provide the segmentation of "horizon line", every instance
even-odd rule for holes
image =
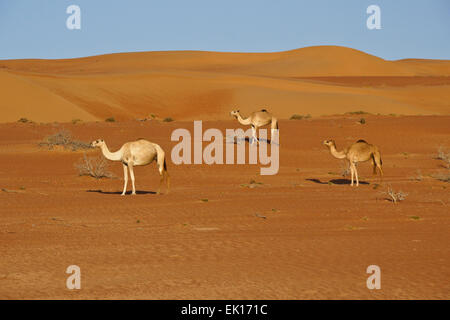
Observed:
[[[0,58],[0,61],[41,60],[45,61],[52,60],[72,60],[89,58],[93,57],[97,57],[120,54],[141,53],[183,53],[181,52],[190,53],[196,53],[241,54],[262,54],[285,53],[311,48],[325,47],[329,47],[342,48],[353,50],[387,61],[419,60],[436,61],[450,61],[450,59],[430,58],[415,58],[413,57],[397,59],[385,59],[381,57],[374,54],[369,53],[362,50],[351,47],[339,45],[314,45],[284,50],[276,51],[221,51],[194,49],[153,50],[122,51],[109,52],[105,53],[101,53],[84,56],[69,57],[57,58],[5,58],[7,59]]]

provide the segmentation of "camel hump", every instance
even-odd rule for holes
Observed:
[[[366,143],[368,142],[362,139],[361,139],[356,142],[358,143]]]

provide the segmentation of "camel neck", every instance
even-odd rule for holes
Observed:
[[[330,151],[333,156],[339,159],[344,159],[346,156],[344,152],[342,151],[337,151],[336,147],[334,146],[330,146]]]
[[[242,118],[240,114],[241,113],[237,113],[237,118],[240,123],[244,125],[246,125],[250,124],[250,122],[249,118],[245,119]]]
[[[103,154],[108,160],[117,161],[121,160],[122,156],[121,148],[119,151],[115,152],[110,152],[106,144],[102,144],[101,149]]]

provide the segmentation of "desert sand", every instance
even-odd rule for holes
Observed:
[[[376,114],[386,114],[425,115],[438,114],[448,115],[450,111],[450,61],[409,59],[396,61],[387,61],[354,49],[332,46],[318,46],[284,52],[268,53],[227,53],[184,51],[123,53],[75,59],[51,60],[12,60],[0,61],[0,85],[2,97],[0,104],[0,122],[12,122],[24,117],[37,122],[68,121],[78,119],[89,121],[113,117],[118,120],[128,120],[149,117],[150,113],[161,118],[170,117],[177,120],[226,120],[230,109],[239,108],[244,114],[264,106],[286,120],[293,114],[329,115],[361,110]]]
[[[449,116],[364,116],[366,124],[359,123],[361,114],[313,118],[306,120],[281,120],[280,125],[280,170],[276,176],[259,176],[259,165],[175,165],[169,161],[168,168],[173,183],[170,194],[155,195],[160,180],[155,165],[135,168],[138,195],[121,197],[122,169],[120,163],[111,163],[109,169],[118,179],[99,179],[79,176],[74,166],[86,152],[89,156],[100,155],[100,150],[76,151],[38,147],[46,135],[66,129],[77,139],[88,141],[103,137],[114,151],[124,142],[143,136],[169,150],[176,144],[168,139],[173,129],[182,127],[192,130],[192,122],[135,121],[64,124],[13,123],[0,125],[0,252],[0,298],[7,299],[290,299],[446,299],[450,298],[449,199],[449,185],[431,176],[447,172],[441,160],[434,159],[440,145],[449,146]],[[331,157],[321,140],[335,138],[338,148],[362,138],[380,147],[385,175],[382,183],[372,172],[369,163],[359,164],[360,188],[350,187],[348,178],[341,175],[341,161]],[[66,290],[66,268],[73,263],[81,268],[81,290]],[[381,290],[368,290],[366,268],[373,264],[381,267]],[[393,205],[384,193],[389,185],[408,194],[404,201]],[[221,129],[239,127],[236,121],[205,121],[204,128],[213,127]]]
[[[450,61],[407,59],[390,62],[350,48],[323,46],[276,53],[157,52],[126,53],[64,60],[0,60],[0,299],[450,299],[449,184],[435,177],[449,174],[444,162],[435,158],[439,147],[450,149]],[[260,176],[260,165],[175,165],[170,158],[170,152],[177,142],[170,142],[171,133],[178,128],[194,129],[192,120],[203,120],[203,128],[244,128],[228,114],[237,107],[244,115],[263,107],[271,111],[280,119],[280,169],[276,176]],[[167,153],[172,186],[170,194],[156,195],[159,177],[155,164],[135,168],[138,195],[122,197],[122,165],[110,162],[108,169],[115,177],[99,179],[80,175],[75,165],[86,156],[101,156],[98,148],[76,151],[39,146],[46,136],[68,130],[76,140],[89,142],[102,137],[114,152],[125,142],[144,138],[159,144]],[[334,139],[339,150],[359,139],[364,139],[380,148],[385,178],[374,177],[369,163],[358,164],[360,187],[349,187],[349,177],[342,176],[343,162],[332,157],[321,142],[326,139]],[[81,290],[67,290],[65,270],[70,264],[81,267]],[[381,290],[368,290],[366,269],[370,264],[381,267]],[[385,193],[389,188],[407,193],[406,200],[394,204]],[[294,114],[313,116],[298,120],[288,120]],[[112,116],[116,122],[104,122]]]

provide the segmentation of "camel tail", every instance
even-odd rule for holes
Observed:
[[[377,174],[376,169],[378,168],[380,172],[380,175],[383,176],[382,165],[382,161],[380,152],[379,152],[377,148],[372,154],[373,172],[373,174]]]
[[[165,180],[167,188],[167,193],[169,193],[170,185],[170,177],[168,173],[167,167],[167,163],[165,155],[165,153],[162,148],[158,145],[154,143],[154,146],[157,152],[157,163],[160,173],[161,177],[161,181],[162,183],[164,179]]]

